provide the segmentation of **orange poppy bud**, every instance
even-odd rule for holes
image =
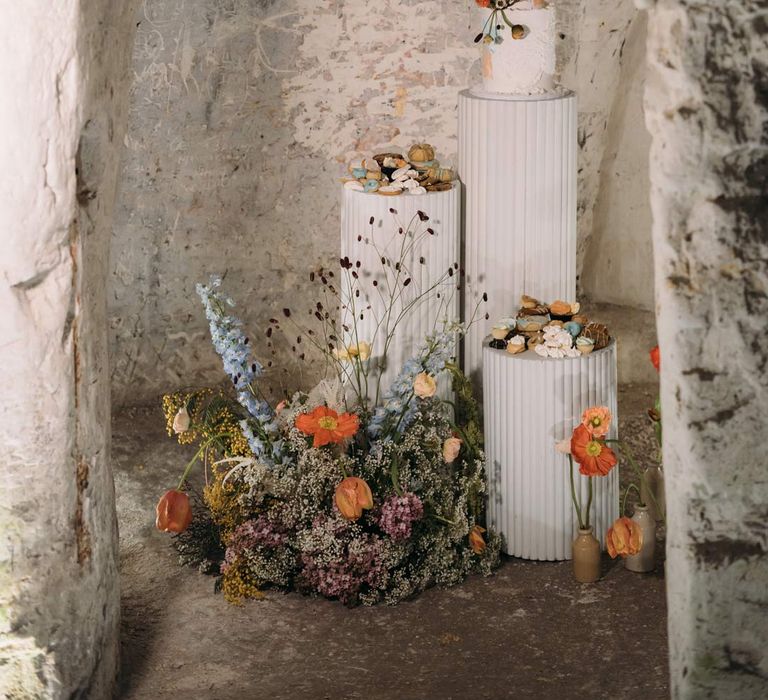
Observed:
[[[469,536],[469,541],[471,549],[477,554],[482,554],[487,546],[482,534],[487,531],[479,525],[475,525],[470,531]]]
[[[189,497],[183,492],[176,490],[169,490],[162,496],[157,505],[156,510],[157,514],[156,519],[156,529],[166,532],[180,533],[185,531],[189,526],[192,519],[192,512]]]
[[[343,517],[348,520],[355,521],[361,517],[363,509],[371,509],[373,506],[373,500],[372,493],[369,486],[363,479],[356,477],[346,477],[337,486],[335,492],[335,502],[338,509]]]
[[[631,556],[639,553],[642,547],[643,541],[643,534],[641,529],[637,522],[627,517],[621,517],[615,521],[613,525],[608,531],[606,537],[606,547],[611,558]]]

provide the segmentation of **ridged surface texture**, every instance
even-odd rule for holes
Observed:
[[[572,542],[578,532],[578,524],[571,498],[567,456],[555,451],[555,443],[570,436],[586,407],[607,405],[614,416],[609,437],[616,437],[618,426],[617,403],[616,344],[613,340],[608,348],[574,359],[544,359],[529,351],[516,356],[484,346],[484,394],[485,444],[489,485],[489,516],[491,525],[503,535],[505,553],[523,558],[539,560],[570,559]],[[594,497],[590,520],[596,536],[604,547],[606,530],[619,515],[619,469],[618,465],[607,476],[594,478]],[[578,465],[574,465],[576,488],[584,505],[587,501],[588,479],[578,474]]]
[[[459,95],[459,175],[465,189],[465,267],[467,278],[464,295],[465,313],[471,313],[484,291],[490,299],[485,307],[490,322],[474,324],[464,342],[464,368],[479,388],[483,338],[494,320],[513,314],[523,292],[549,303],[557,299],[574,300],[576,293],[576,249],[577,119],[575,94],[562,91],[533,97],[516,96],[478,97],[465,90]]]
[[[381,376],[381,392],[386,391],[406,361],[413,356],[429,334],[441,329],[443,320],[459,320],[461,294],[455,289],[460,275],[447,276],[447,271],[460,261],[461,186],[457,182],[450,191],[390,197],[342,189],[341,236],[341,256],[348,256],[353,265],[361,261],[358,281],[343,272],[342,278],[357,285],[342,284],[343,321],[351,330],[351,318],[356,317],[358,339],[373,343],[371,366],[375,369],[383,356],[386,334],[389,291],[403,290],[393,306],[395,311],[388,325],[392,330],[395,316],[405,310],[387,350],[387,362]],[[408,309],[412,303],[445,276],[444,280],[429,298]],[[376,388],[369,385],[368,396],[375,399]],[[399,272],[394,268],[402,255],[403,264]],[[418,215],[419,210],[430,218],[422,222]],[[347,342],[356,343],[350,330],[346,338]],[[411,281],[404,289],[401,284],[409,277]],[[447,386],[441,386],[441,394],[447,392]],[[426,233],[430,227],[435,234]],[[383,266],[382,257],[388,261]]]

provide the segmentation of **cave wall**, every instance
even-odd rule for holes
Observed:
[[[4,3],[0,9],[0,43],[5,49],[0,68],[0,90],[13,98],[0,101],[0,150],[4,167],[0,175],[0,223],[4,244],[0,264],[0,386],[0,439],[2,443],[0,501],[0,696],[7,698],[111,698],[118,662],[119,599],[114,491],[110,461],[110,396],[106,296],[110,236],[120,144],[125,123],[125,103],[135,4],[97,0],[61,0],[55,3]]]
[[[768,485],[765,443],[768,408],[768,338],[765,331],[768,309],[768,18],[765,0],[725,3],[715,0],[659,0],[649,5],[648,78],[645,100],[648,128],[653,137],[650,168],[658,327],[661,350],[661,378],[664,451],[668,512],[666,575],[667,581],[672,697],[685,699],[730,698],[748,700],[768,697],[768,526]]]

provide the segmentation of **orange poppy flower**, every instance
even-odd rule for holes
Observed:
[[[475,525],[469,532],[469,541],[471,549],[477,554],[482,554],[487,546],[482,533],[487,531],[479,525]]]
[[[612,527],[608,530],[606,538],[606,544],[607,550],[612,559],[618,556],[624,557],[634,555],[640,552],[643,544],[643,534],[639,525],[634,521],[627,517],[621,517],[615,521]]]
[[[314,436],[313,447],[317,448],[332,443],[339,443],[355,435],[359,428],[359,420],[357,415],[348,413],[339,414],[335,411],[325,406],[319,406],[309,413],[299,415],[295,421],[295,426],[304,434]]]
[[[609,430],[612,418],[611,411],[606,407],[600,406],[587,408],[582,415],[582,423],[589,431],[592,435],[599,438],[606,436]]]
[[[574,431],[571,441],[571,454],[579,466],[580,474],[587,476],[606,476],[617,463],[616,455],[605,443],[595,438],[584,425],[580,424]]]
[[[373,506],[373,499],[371,490],[367,483],[362,479],[358,477],[346,477],[337,486],[335,492],[335,503],[341,514],[347,520],[355,521],[361,517],[363,509],[371,509]]]
[[[180,533],[185,531],[191,522],[192,518],[192,512],[189,497],[183,492],[176,490],[168,490],[161,498],[156,507],[156,529],[166,532]]]
[[[660,371],[660,349],[657,344],[650,352],[650,358],[653,365],[657,371]]]

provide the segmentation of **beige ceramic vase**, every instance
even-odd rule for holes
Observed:
[[[641,499],[648,507],[651,515],[657,523],[663,520],[665,509],[664,475],[662,469],[657,466],[650,466],[645,470],[641,485]]]
[[[572,546],[573,568],[574,576],[579,583],[589,583],[597,581],[600,576],[600,544],[593,534],[593,527],[585,529],[580,529],[577,537],[574,541]]]
[[[625,557],[624,562],[626,569],[635,572],[643,573],[652,571],[655,567],[656,522],[647,505],[639,505],[638,503],[635,507],[632,519],[639,525],[642,532],[643,542],[640,552],[636,555]]]

